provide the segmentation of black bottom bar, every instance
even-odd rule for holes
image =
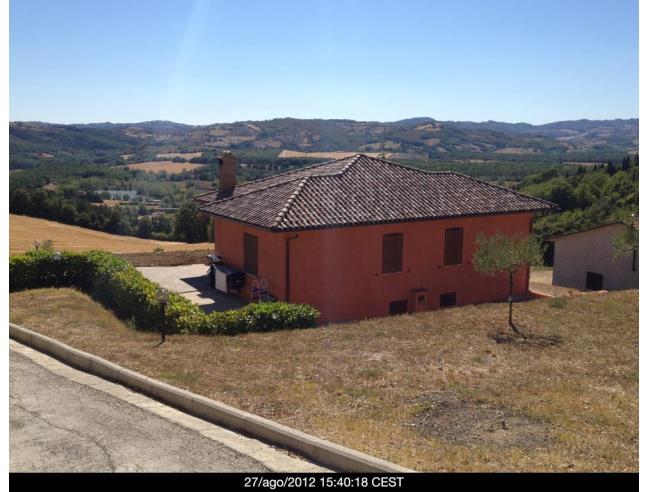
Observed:
[[[107,490],[122,492],[129,489],[146,490],[169,490],[194,492],[229,491],[330,490],[373,490],[377,489],[412,490],[425,487],[429,490],[445,491],[450,487],[460,487],[479,492],[492,489],[502,492],[510,491],[523,492],[533,489],[554,492],[561,490],[577,491],[598,489],[619,491],[624,490],[637,490],[639,485],[639,473],[584,474],[578,473],[535,474],[519,473],[498,474],[466,473],[375,474],[239,474],[229,473],[217,474],[141,473],[71,474],[67,473],[55,474],[10,473],[9,480],[12,492],[24,490],[64,490],[68,492],[76,490]]]

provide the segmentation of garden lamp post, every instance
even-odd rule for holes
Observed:
[[[53,254],[53,257],[54,261],[58,264],[62,258],[61,252],[57,251]],[[57,273],[55,277],[55,286],[56,288],[60,288],[60,284],[61,284],[60,280],[60,276],[58,272]]]
[[[166,306],[168,302],[169,297],[169,293],[168,289],[163,288],[159,287],[157,291],[156,298],[157,302],[161,305],[162,309],[162,322],[160,328],[161,340],[158,346],[162,345],[165,341],[165,337],[166,335],[165,330],[165,326],[166,322],[165,317]]]

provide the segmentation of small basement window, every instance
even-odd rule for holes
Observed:
[[[398,315],[407,313],[408,304],[407,300],[400,300],[396,301],[390,302],[389,309],[389,315]]]
[[[449,307],[456,306],[456,292],[452,292],[448,293],[444,293],[440,295],[440,307],[443,308]]]

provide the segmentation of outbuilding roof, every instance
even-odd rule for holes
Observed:
[[[549,241],[553,241],[564,237],[587,233],[591,231],[613,226],[627,226],[631,225],[633,229],[639,230],[639,218],[637,217],[632,219],[631,223],[627,224],[621,221],[613,221],[600,224],[586,228],[557,235],[553,236],[548,239]]]
[[[529,196],[455,172],[429,172],[358,153],[353,157],[340,159],[237,185],[231,196],[219,200],[215,191],[195,197],[204,212],[276,231],[285,231],[401,222],[481,215],[552,211],[558,208],[554,203]]]

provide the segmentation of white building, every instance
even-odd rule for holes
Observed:
[[[615,250],[614,245],[614,239],[623,233],[626,226],[621,223],[612,223],[581,231],[551,238],[554,243],[554,256],[553,285],[568,287],[584,290],[611,290],[634,289],[639,288],[638,257],[638,250],[614,261]]]

